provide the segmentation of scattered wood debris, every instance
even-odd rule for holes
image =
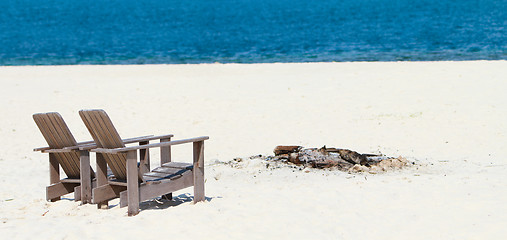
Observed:
[[[302,165],[305,167],[309,167],[322,169],[325,168],[335,168],[339,170],[351,172],[366,172],[375,173],[389,170],[390,169],[399,169],[409,164],[407,160],[401,156],[397,158],[374,154],[362,154],[348,149],[328,148],[324,146],[320,148],[305,148],[301,146],[277,146],[274,150],[275,156],[270,156],[266,157],[266,160],[289,162],[298,165]]]

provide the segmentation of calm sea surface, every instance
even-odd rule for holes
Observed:
[[[343,61],[400,61],[453,60],[490,60],[507,59],[507,0],[307,0],[0,0],[0,65],[117,64],[186,63],[232,62],[237,63]]]

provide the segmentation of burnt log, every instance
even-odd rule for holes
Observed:
[[[310,161],[309,164],[311,167],[316,168],[322,169],[325,168],[337,168],[340,170],[345,171],[349,169],[355,165],[342,160],[317,160],[315,161]]]
[[[298,152],[303,148],[300,146],[277,146],[274,150],[275,156],[276,156],[284,154],[289,154]]]
[[[367,157],[357,152],[351,150],[345,149],[339,149],[338,152],[341,158],[346,161],[353,164],[358,164],[366,166],[369,166]]]
[[[299,154],[297,153],[293,153],[289,154],[289,162],[291,162],[295,164],[301,164],[301,162],[299,158]]]

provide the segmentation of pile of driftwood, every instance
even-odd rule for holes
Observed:
[[[277,146],[274,150],[275,156],[269,159],[274,160],[280,160],[307,167],[320,168],[336,168],[343,171],[362,172],[376,172],[385,171],[389,169],[398,169],[405,166],[409,163],[405,158],[401,157],[396,158],[373,154],[362,154],[348,149],[328,148],[326,146],[319,148],[304,148],[301,146]]]

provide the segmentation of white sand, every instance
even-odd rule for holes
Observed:
[[[169,237],[173,239],[285,239],[289,238],[302,239],[504,239],[507,235],[507,61],[478,61],[470,62],[265,64],[239,65],[234,64],[186,65],[16,67],[0,67],[0,93],[2,114],[0,121],[0,233],[1,239],[120,239],[157,239]],[[205,145],[207,202],[191,205],[192,187],[175,193],[177,202],[160,204],[153,201],[142,205],[144,210],[136,217],[126,217],[126,209],[118,207],[115,199],[110,210],[99,210],[93,205],[80,206],[69,197],[52,204],[45,201],[45,187],[49,181],[47,156],[31,149],[47,145],[31,117],[36,112],[59,111],[79,142],[90,138],[76,111],[86,108],[103,108],[108,112],[122,137],[173,133],[178,138],[209,135],[211,139]],[[272,149],[279,144],[295,144],[310,147],[330,146],[348,148],[361,152],[380,152],[394,156],[403,155],[418,165],[405,170],[374,175],[312,170],[308,172],[287,168],[266,170],[260,161],[246,161],[237,169],[218,163],[258,154],[271,154]],[[191,145],[173,147],[175,160],[190,161]],[[152,161],[156,161],[157,153],[152,151]]]

